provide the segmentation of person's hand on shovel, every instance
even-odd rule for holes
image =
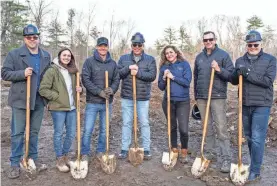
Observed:
[[[82,87],[77,87],[76,85],[76,92],[77,92],[81,93],[82,91]]]
[[[109,95],[107,94],[106,94],[104,90],[102,90],[99,95],[101,97],[105,99],[109,99]]]
[[[111,87],[107,87],[109,88],[105,88],[104,91],[107,95],[111,96],[115,94],[114,93]]]
[[[131,70],[131,74],[132,76],[136,76],[136,75],[138,71],[136,70]]]
[[[27,78],[27,77],[32,75],[33,69],[34,68],[28,67],[27,67],[24,72],[25,77]]]
[[[216,72],[220,72],[221,71],[220,67],[219,67],[217,62],[214,60],[213,60],[211,64],[211,67],[215,69]]]

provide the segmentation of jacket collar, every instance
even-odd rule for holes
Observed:
[[[100,62],[102,62],[106,63],[110,62],[111,58],[110,52],[108,50],[107,55],[105,61],[103,61],[101,57],[100,56],[100,55],[96,49],[95,48],[93,55],[94,59]]]
[[[216,43],[215,46],[214,50],[212,50],[212,54],[211,52],[210,56],[215,53],[218,49],[218,45]],[[205,47],[203,50],[204,54],[208,56],[207,51],[207,49]]]
[[[144,60],[145,56],[145,54],[143,50],[142,52],[140,61]],[[135,61],[134,56],[135,58],[133,51],[132,51],[130,55],[131,55],[132,60]]]
[[[258,58],[264,54],[263,49],[263,47],[260,52],[257,54]],[[243,58],[248,60],[248,55],[247,57],[248,52],[246,52],[243,56]]]

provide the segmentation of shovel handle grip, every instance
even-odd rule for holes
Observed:
[[[109,99],[106,99],[106,153],[108,156],[109,148]],[[109,86],[108,79],[109,81],[108,76],[108,71],[105,71],[105,87],[108,88]]]
[[[210,106],[212,91],[213,86],[214,76],[215,71],[214,68],[212,68],[211,73],[209,88],[208,97],[206,108],[205,116],[204,120],[203,131],[202,137],[201,150],[201,155],[203,158],[204,154],[204,146],[205,140],[207,133],[207,127],[209,115]]]
[[[25,157],[24,155],[25,162],[27,162],[29,151],[29,146],[30,130],[30,102],[31,86],[31,76],[27,76],[27,84],[26,101],[26,118],[25,135]]]
[[[77,91],[76,94],[76,99],[77,115],[77,158],[79,163],[80,158],[81,154],[80,156],[81,146],[81,124],[80,120],[81,122],[80,115],[80,92]],[[80,87],[80,75],[78,71],[76,74],[76,86],[79,87]]]

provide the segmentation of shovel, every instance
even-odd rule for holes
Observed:
[[[69,162],[70,168],[71,173],[74,179],[81,179],[85,178],[88,172],[88,162],[86,161],[81,161],[81,157],[80,153],[81,149],[81,135],[80,110],[80,92],[77,92],[77,99],[76,103],[77,109],[77,159],[75,162],[71,161]],[[78,88],[80,85],[80,76],[78,71],[76,74],[76,84]]]
[[[171,146],[171,117],[170,100],[170,78],[167,78],[167,114],[168,132],[168,142],[169,152],[163,152],[162,160],[163,166],[165,170],[171,171],[176,164],[177,162],[178,154],[178,150],[177,152],[173,152]]]
[[[212,90],[214,77],[214,68],[212,68],[210,82],[208,96],[207,104],[206,109],[205,117],[204,121],[202,138],[201,149],[201,157],[196,158],[192,166],[191,173],[197,178],[198,178],[203,175],[203,174],[207,169],[209,165],[210,161],[204,157],[204,148],[205,140],[207,132],[207,126],[208,122],[210,105],[211,99]]]
[[[137,114],[136,97],[136,78],[133,74],[132,78],[133,84],[133,95],[134,113],[134,148],[131,148],[129,149],[128,158],[132,165],[137,166],[143,162],[144,154],[144,149],[138,147],[137,136]]]
[[[238,164],[231,164],[230,176],[232,181],[235,185],[244,185],[246,182],[248,178],[249,172],[249,166],[247,165],[243,165],[242,162],[242,121],[242,86],[243,82],[242,75],[240,75],[239,78],[239,107],[238,134]]]
[[[110,174],[114,172],[116,168],[116,159],[114,154],[110,155],[109,154],[109,99],[106,99],[106,152],[102,157],[101,162],[101,166],[104,172],[108,174]],[[105,80],[106,88],[108,88],[108,71],[105,71]]]
[[[32,177],[32,175],[35,175],[36,171],[36,166],[33,159],[29,158],[28,159],[29,151],[29,147],[30,129],[30,102],[31,76],[27,76],[27,84],[26,101],[26,118],[25,135],[25,154],[20,165],[23,169],[24,170],[28,173],[27,177]]]

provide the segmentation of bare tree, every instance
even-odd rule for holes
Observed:
[[[217,36],[220,46],[224,47],[223,38],[223,31],[224,25],[226,21],[226,16],[224,15],[215,15],[213,18],[212,22],[215,24],[216,32]]]
[[[199,33],[199,38],[202,39],[203,34],[206,30],[208,22],[204,17],[202,19],[198,20],[197,24],[197,28]]]
[[[119,49],[118,53],[121,54],[127,49],[127,44],[131,37],[131,35],[134,30],[135,26],[135,22],[133,20],[129,19],[127,22],[125,21],[122,29],[121,30],[119,36],[118,34],[119,40],[119,45],[118,49]]]
[[[69,9],[68,12],[68,14],[67,27],[69,31],[70,41],[70,46],[71,50],[75,51],[74,50],[74,35],[75,21],[76,11],[73,9]]]
[[[87,21],[85,25],[86,27],[86,42],[87,40],[86,47],[86,57],[90,56],[89,55],[89,43],[90,33],[92,26],[93,21],[95,16],[95,10],[96,4],[92,4],[94,5],[89,5],[89,7],[87,17]]]
[[[46,0],[38,0],[34,1],[36,0],[29,1],[31,0],[26,0],[28,4],[29,8],[29,9],[37,27],[38,27],[39,30],[42,30],[44,26],[44,24],[45,16],[51,12],[50,5],[52,4],[52,0],[51,2],[47,2]]]
[[[109,35],[110,47],[111,51],[113,49],[113,45],[115,41],[116,37],[117,38],[119,31],[124,24],[126,22],[123,20],[119,20],[118,22],[115,18],[114,11],[111,18],[111,20],[109,22]]]

